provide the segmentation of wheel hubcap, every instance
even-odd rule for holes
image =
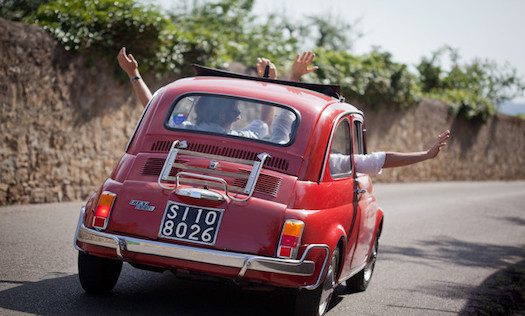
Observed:
[[[377,241],[376,241],[371,255],[367,264],[365,267],[364,276],[365,282],[368,282],[371,278],[374,268],[377,257]]]
[[[331,300],[335,285],[335,273],[337,262],[337,258],[333,255],[330,266],[329,266],[325,280],[323,284],[323,288],[319,305],[319,315],[323,315],[325,311],[326,311]]]

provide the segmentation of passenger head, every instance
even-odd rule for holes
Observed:
[[[234,99],[225,97],[211,96],[201,96],[195,105],[196,117],[196,124],[213,123],[218,125],[228,130],[231,128],[231,124],[235,122],[239,118],[240,112],[238,108],[237,103]]]

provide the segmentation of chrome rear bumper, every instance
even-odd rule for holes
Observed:
[[[308,289],[313,289],[318,287],[324,272],[329,255],[329,247],[325,244],[310,244],[305,250],[301,258],[297,260],[293,259],[283,259],[231,252],[168,243],[106,233],[85,227],[83,221],[85,210],[83,206],[80,216],[74,238],[74,245],[77,250],[85,251],[77,246],[77,241],[89,244],[115,249],[117,256],[124,261],[126,252],[154,255],[176,259],[191,261],[228,267],[239,268],[238,279],[242,279],[247,270],[302,276],[310,276],[314,274],[315,268],[315,262],[306,259],[309,253],[313,249],[321,249],[325,251],[325,257],[321,271],[315,283],[302,287]]]

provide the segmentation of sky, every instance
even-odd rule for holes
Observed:
[[[391,53],[396,61],[414,65],[424,56],[428,56],[433,52],[445,44],[458,49],[465,62],[477,58],[487,58],[501,63],[508,62],[517,69],[520,76],[525,79],[525,0],[445,0],[433,1],[409,0],[256,0],[254,11],[263,17],[273,12],[285,15],[293,21],[299,21],[310,15],[330,16],[339,20],[358,21],[358,28],[364,35],[355,42],[354,53],[368,52],[373,46],[378,46]],[[163,6],[169,8],[176,1],[160,0]],[[525,103],[525,95],[521,95],[514,102]]]

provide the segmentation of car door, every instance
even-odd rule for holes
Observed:
[[[353,151],[352,126],[352,119],[351,115],[345,115],[338,123],[333,133],[331,146],[329,154],[329,172],[332,179],[331,190],[339,192],[340,206],[343,210],[344,216],[342,223],[345,228],[347,236],[342,272],[342,276],[349,274],[353,257],[357,243],[358,235],[358,229],[361,218],[357,205],[356,200],[352,155]]]
[[[357,211],[360,220],[356,226],[358,236],[351,266],[352,271],[360,270],[366,262],[372,240],[375,221],[375,214],[373,206],[374,198],[372,194],[372,188],[370,176],[364,173],[354,172],[355,182],[355,195]],[[355,115],[352,124],[353,146],[353,155],[361,155],[365,154],[364,135],[364,131],[362,117]]]

